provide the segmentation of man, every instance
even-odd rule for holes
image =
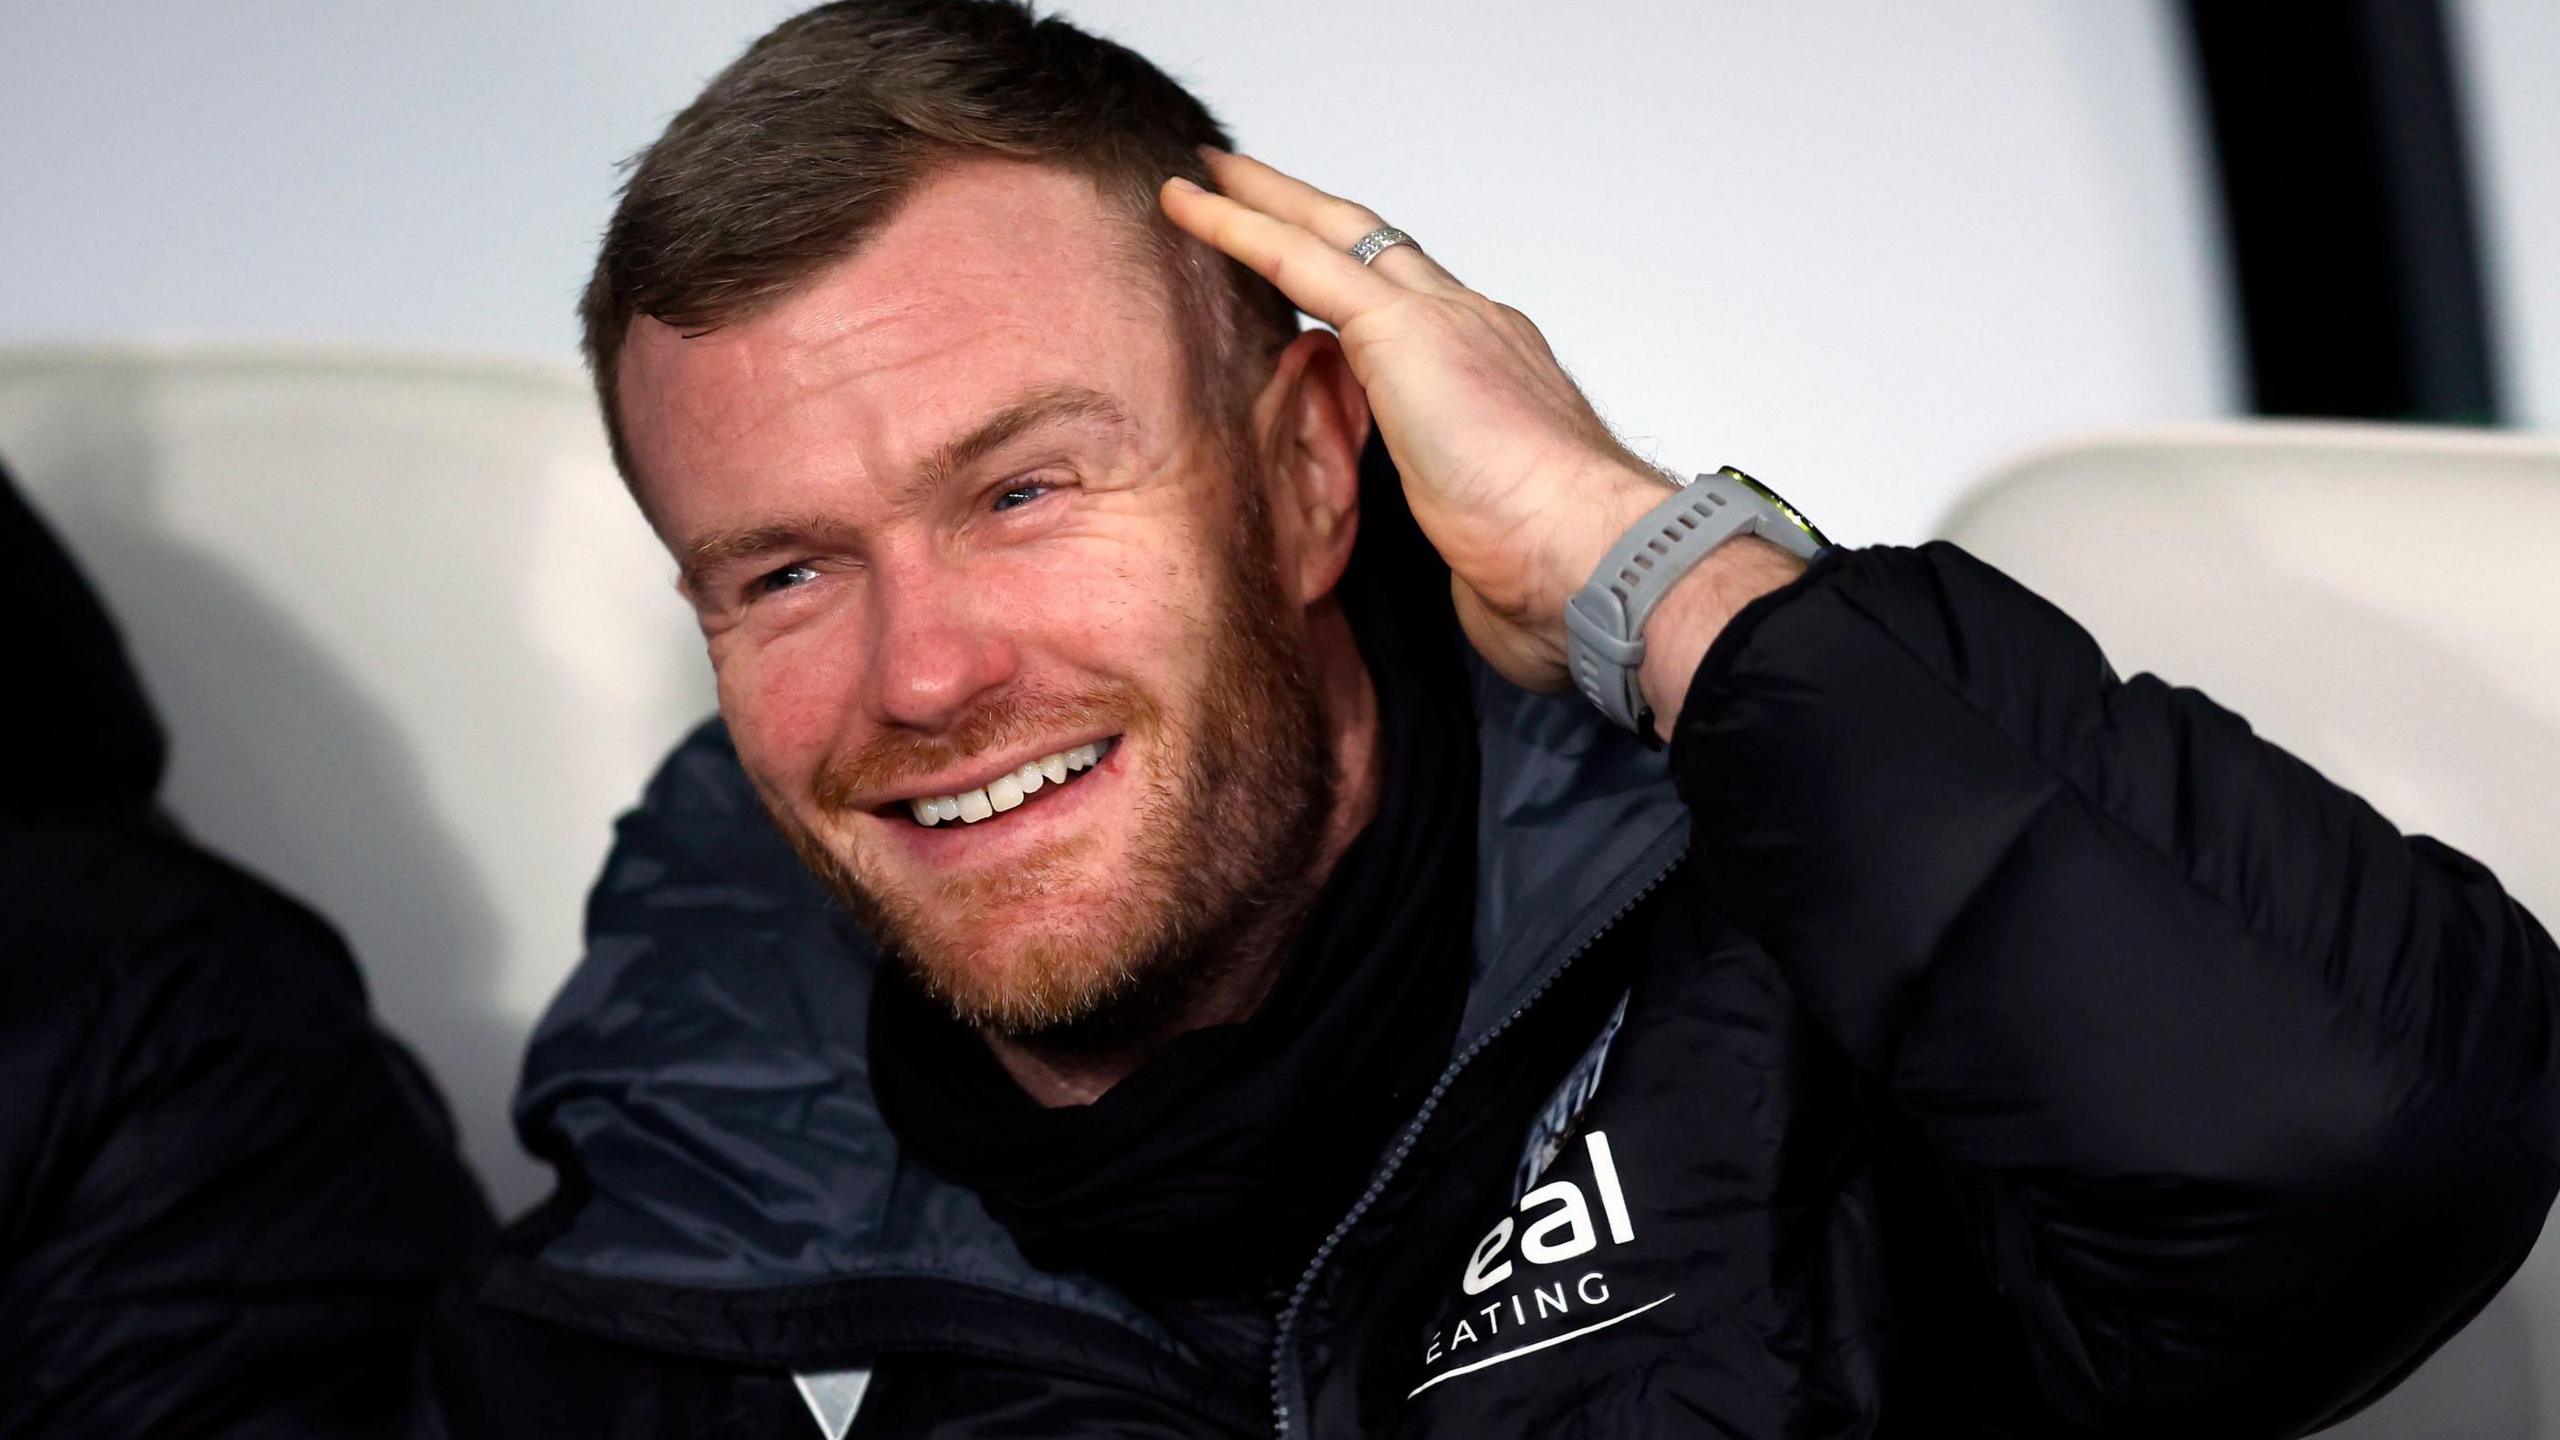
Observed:
[[[417,1331],[439,1282],[491,1229],[486,1204],[459,1157],[444,1109],[408,1054],[372,1024],[358,972],[336,933],[308,910],[192,843],[157,808],[165,739],[113,623],[71,558],[0,470],[0,609],[22,622],[9,653],[20,684],[0,721],[0,1169],[0,1437],[387,1437],[404,1430]]]
[[[1007,4],[907,0],[813,10],[767,35],[677,119],[634,169],[584,306],[600,397],[633,493],[677,560],[719,676],[722,720],[681,747],[622,831],[594,898],[589,955],[536,1035],[519,1113],[562,1189],[453,1300],[429,1361],[452,1434],[2297,1434],[2376,1395],[2468,1317],[2525,1255],[2556,1183],[2551,941],[2476,864],[2388,824],[2196,694],[2114,675],[2070,621],[1954,549],[1839,551],[1739,476],[1676,492],[1614,442],[1524,318],[1472,292],[1367,212],[1237,156],[1199,106],[1138,57]]]

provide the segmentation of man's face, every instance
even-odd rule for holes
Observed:
[[[1304,882],[1329,804],[1327,740],[1298,608],[1282,593],[1248,444],[1192,404],[1192,379],[1161,280],[1086,181],[1037,166],[981,160],[932,179],[858,253],[772,312],[689,338],[648,318],[636,321],[620,361],[619,400],[639,486],[684,572],[717,671],[721,708],[746,769],[787,837],[899,960],[970,1022],[1020,1036],[1178,985],[1223,933]]]

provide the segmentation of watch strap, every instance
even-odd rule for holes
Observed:
[[[1821,533],[1794,508],[1739,470],[1728,467],[1698,477],[1671,493],[1621,537],[1565,609],[1569,669],[1576,688],[1610,719],[1650,739],[1652,724],[1636,679],[1645,654],[1643,628],[1652,611],[1675,584],[1717,547],[1738,534],[1752,533],[1808,560],[1828,545]]]

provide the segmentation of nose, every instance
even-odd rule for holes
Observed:
[[[944,567],[920,559],[876,566],[872,593],[872,632],[864,689],[872,717],[882,725],[930,732],[946,729],[984,695],[1014,678],[1018,664],[1015,642],[976,587]]]

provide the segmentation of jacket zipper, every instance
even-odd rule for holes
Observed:
[[[1672,853],[1597,926],[1581,937],[1508,1014],[1470,1043],[1443,1070],[1381,1166],[1347,1214],[1326,1234],[1277,1317],[1270,1373],[1272,1421],[1277,1440],[1291,1440],[1296,1407],[1292,1332],[1304,1305],[1333,1253],[1397,1175],[1448,1090],[1466,1067],[1542,999],[1571,966],[1663,883],[1686,857],[1688,846],[1685,831],[1673,844]]]

